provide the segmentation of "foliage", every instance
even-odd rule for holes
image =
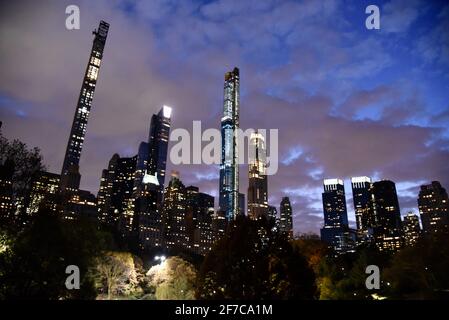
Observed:
[[[359,248],[356,253],[348,253],[337,257],[329,256],[322,260],[317,272],[317,282],[320,289],[320,299],[327,300],[333,300],[372,299],[373,291],[367,289],[365,283],[367,277],[366,268],[369,265],[377,265],[381,270],[388,265],[389,259],[389,255],[378,251],[375,247],[368,246]]]
[[[141,274],[141,270],[138,266],[138,264],[142,265],[135,256],[128,252],[108,252],[96,259],[95,265],[91,270],[91,275],[95,282],[95,286],[100,294],[97,298],[101,299],[130,298],[142,292],[139,286],[139,271]]]
[[[71,221],[63,220],[49,212],[39,212],[34,221],[18,234],[16,238],[0,256],[0,297],[8,299],[88,299],[96,296],[92,280],[87,276],[87,272],[94,260],[108,244],[108,236],[98,232],[96,226],[90,222],[85,220]],[[65,272],[67,265],[77,265],[80,270],[80,290],[68,290],[65,286],[65,281],[68,276]]]
[[[323,260],[329,252],[327,244],[321,241],[319,237],[311,235],[303,235],[298,238],[292,241],[292,246],[304,255],[308,262],[310,267],[317,273],[320,265]]]
[[[154,266],[148,271],[147,275],[149,278],[151,283],[155,288],[155,298],[158,300],[191,300],[195,298],[196,271],[193,265],[179,257],[176,256],[170,257],[161,263]]]
[[[206,257],[200,271],[197,297],[203,299],[313,299],[316,292],[314,275],[306,260],[298,248],[294,248],[285,236],[272,231],[266,220],[252,221],[244,217],[240,217],[228,229],[226,234],[214,247]]]
[[[42,157],[39,148],[35,148],[29,149],[26,144],[16,139],[12,141],[8,141],[0,132],[0,166],[6,166],[12,168],[12,175],[13,201],[16,208],[20,210],[21,219],[24,214],[24,209],[27,205],[26,201],[30,191],[32,182],[38,172],[45,169],[42,163]]]
[[[449,235],[446,233],[439,233],[433,235],[424,237],[417,242],[414,246],[406,248],[399,252],[394,256],[390,267],[386,269],[384,274],[385,282],[389,284],[387,287],[387,296],[394,299],[428,299],[447,298],[449,287],[449,249],[448,245],[449,241]]]

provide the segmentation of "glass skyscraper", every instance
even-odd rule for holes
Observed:
[[[249,172],[248,201],[248,215],[251,219],[255,220],[263,217],[268,218],[268,193],[266,169],[266,156],[265,141],[263,135],[259,133],[253,133],[250,137],[250,153]]]
[[[238,141],[237,130],[239,127],[239,111],[240,103],[239,90],[240,86],[239,69],[234,67],[233,71],[225,73],[224,92],[223,115],[221,122],[221,135],[222,149],[220,170],[219,193],[219,204],[220,210],[224,212],[227,221],[233,220],[240,213],[239,204],[239,177],[238,154]]]
[[[66,150],[61,175],[61,190],[78,191],[80,183],[79,164],[82,148],[84,142],[89,114],[92,106],[92,102],[95,90],[104,49],[109,28],[109,24],[100,20],[99,28],[92,33],[95,35],[88,64],[85,73],[75,113]]]
[[[343,180],[339,179],[325,179],[323,184],[324,188],[324,192],[322,193],[322,197],[324,216],[324,225],[321,231],[321,239],[334,249],[337,254],[346,252],[353,249],[355,238],[355,234],[349,229],[346,203],[345,190]]]
[[[403,243],[402,232],[402,223],[400,213],[399,203],[397,195],[395,183],[389,180],[382,180],[373,183],[371,189],[375,219],[374,236],[376,244],[380,250],[394,251],[400,249]]]
[[[172,110],[169,106],[164,106],[158,113],[152,116],[151,120],[148,143],[149,152],[148,163],[148,174],[157,177],[159,185],[163,188],[165,181],[168,146],[171,122],[171,114]]]

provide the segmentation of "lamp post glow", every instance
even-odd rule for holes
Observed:
[[[167,258],[163,255],[159,256],[155,256],[155,258],[153,258],[157,261],[161,261],[160,262],[161,265],[166,259]]]

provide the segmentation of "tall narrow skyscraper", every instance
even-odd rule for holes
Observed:
[[[250,135],[250,160],[248,168],[249,168],[248,193],[247,195],[248,199],[248,215],[251,219],[256,220],[263,217],[268,219],[268,194],[267,185],[265,141],[263,135],[257,132]]]
[[[227,221],[233,220],[239,213],[239,177],[238,154],[238,141],[237,130],[239,127],[239,111],[240,103],[239,90],[240,86],[239,69],[234,67],[233,71],[225,73],[224,92],[223,115],[221,121],[221,135],[222,149],[220,170],[219,193],[219,204],[220,210],[224,212],[226,217]]]
[[[82,148],[84,142],[89,115],[92,106],[92,102],[96,86],[104,49],[109,28],[109,24],[101,20],[98,29],[93,31],[94,36],[93,44],[80,92],[71,129],[61,173],[61,182],[60,186],[62,191],[68,190],[75,191],[79,189],[80,181],[79,164]]]

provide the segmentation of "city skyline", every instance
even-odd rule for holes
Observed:
[[[280,172],[269,179],[270,198],[268,203],[278,208],[282,196],[289,196],[292,201],[295,231],[317,231],[322,225],[321,186],[323,179],[329,177],[345,177],[345,189],[350,190],[350,177],[369,175],[373,180],[390,179],[396,182],[402,216],[411,209],[417,214],[417,198],[420,186],[436,179],[448,188],[448,131],[440,127],[447,123],[447,96],[443,80],[437,75],[421,87],[406,81],[406,75],[394,77],[396,67],[402,70],[409,64],[399,61],[389,61],[386,66],[380,62],[383,72],[376,71],[368,64],[377,62],[375,57],[353,76],[350,69],[340,80],[350,83],[337,88],[329,88],[330,94],[323,94],[323,87],[329,86],[328,80],[313,79],[309,65],[301,65],[301,57],[313,60],[309,46],[299,46],[298,58],[269,61],[268,68],[257,70],[262,61],[250,62],[244,58],[245,47],[226,57],[216,52],[207,52],[205,67],[195,74],[196,69],[191,69],[201,56],[192,48],[184,48],[184,53],[193,55],[192,61],[187,62],[181,57],[162,58],[156,47],[161,39],[157,37],[157,29],[144,26],[144,21],[131,22],[126,20],[132,13],[131,8],[105,9],[105,18],[112,26],[90,122],[87,129],[86,145],[81,158],[81,188],[97,194],[101,173],[114,153],[119,153],[121,157],[134,156],[148,124],[147,118],[165,104],[173,106],[173,128],[191,128],[192,120],[202,120],[205,128],[219,128],[222,94],[222,79],[224,72],[236,65],[241,69],[241,127],[280,128]],[[91,45],[88,35],[98,22],[97,8],[84,12],[80,31],[68,31],[63,28],[63,4],[44,9],[54,18],[36,25],[36,30],[29,29],[31,21],[17,29],[18,39],[7,38],[8,49],[1,61],[17,61],[24,56],[9,56],[21,47],[16,41],[35,32],[43,41],[33,53],[26,53],[23,63],[28,65],[31,57],[41,62],[14,75],[8,67],[4,73],[12,84],[25,82],[24,86],[17,88],[2,80],[0,88],[0,103],[4,134],[9,138],[19,138],[32,146],[40,147],[49,171],[56,172],[60,170],[81,75],[85,67],[86,53]],[[176,169],[181,172],[185,185],[194,185],[218,198],[218,168],[214,166],[174,166],[168,163],[167,172]],[[386,26],[386,34],[406,37],[413,23],[427,26],[429,30],[445,22],[442,18],[433,23],[417,15],[411,17],[407,26]],[[366,35],[367,47],[378,46],[386,60],[390,59],[387,40],[380,38],[383,31],[374,36],[362,28],[361,22],[354,36]],[[311,19],[323,10],[327,16],[338,13],[341,8],[308,3],[306,16]],[[62,59],[47,52],[43,46],[50,42],[51,34],[58,39],[58,54],[67,55]],[[49,87],[42,92],[33,87],[33,74],[41,72]],[[154,48],[139,52],[141,36],[153,33]],[[247,166],[240,166],[240,191],[247,191]],[[203,10],[212,22],[222,8],[205,5]],[[347,192],[347,202],[350,225],[355,226],[351,192]],[[174,61],[182,73],[188,74],[189,84],[167,64]],[[370,80],[366,87],[348,88],[358,79]],[[405,93],[412,87],[429,99],[418,96],[407,97]],[[296,86],[290,87],[283,81],[298,77]],[[370,55],[359,46],[362,62]],[[260,60],[270,59],[269,54],[261,49]],[[318,62],[308,61],[322,72],[326,72]],[[402,98],[400,105],[390,104],[398,95]],[[446,63],[442,54],[440,61],[436,57],[432,63]],[[118,50],[124,40],[128,50]],[[293,71],[288,71],[287,64],[294,63]],[[29,132],[40,129],[41,136]],[[260,115],[267,112],[271,115],[265,119]],[[275,108],[281,108],[284,112],[278,115]],[[331,41],[339,54],[341,48]],[[449,13],[448,6],[439,16]],[[154,17],[145,17],[150,25]],[[337,32],[331,36],[346,38]],[[146,67],[143,72],[138,68],[139,64]],[[360,9],[360,22],[365,16]],[[51,27],[49,35],[42,31]],[[43,9],[35,8],[36,16]],[[52,27],[59,21],[59,30]],[[128,82],[139,87],[133,89]],[[13,10],[12,18],[19,13]],[[7,20],[4,24],[16,25]],[[335,97],[342,92],[343,98]],[[304,83],[311,80],[310,87]],[[434,85],[434,89],[424,88]]]

